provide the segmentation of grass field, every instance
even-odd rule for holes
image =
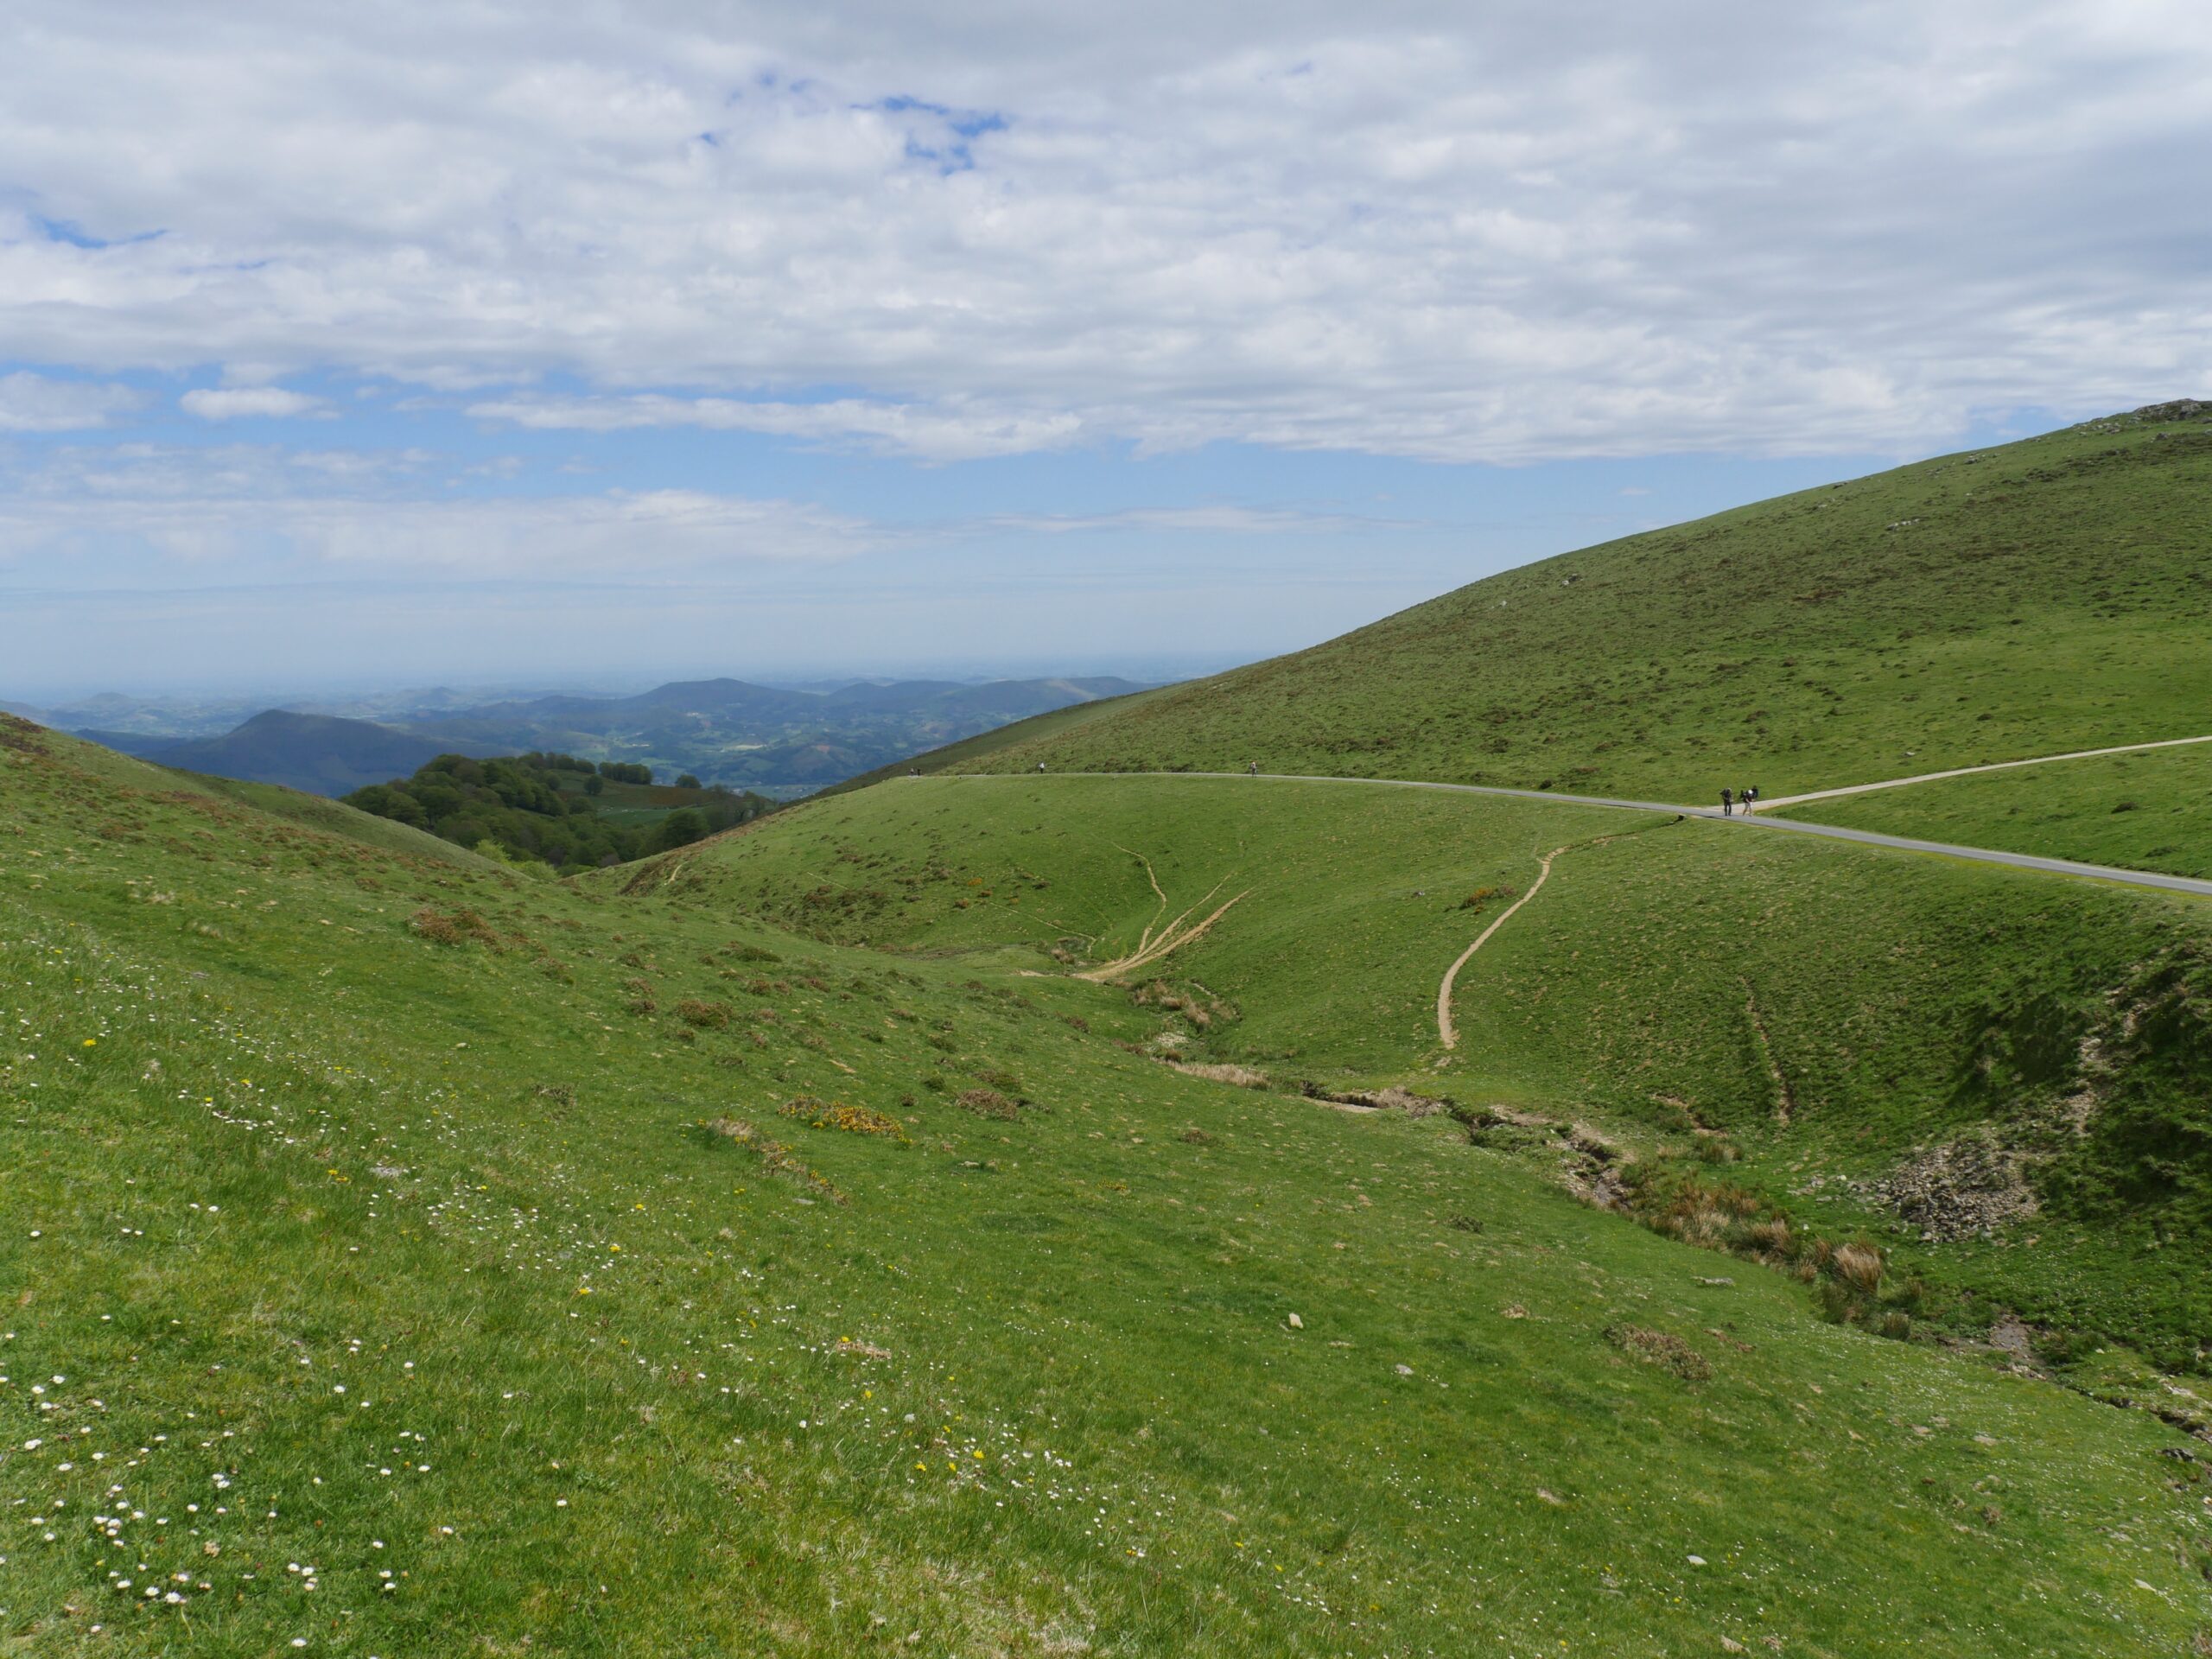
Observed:
[[[1917,785],[1779,809],[1778,815],[1966,845],[2052,855],[2113,867],[2212,877],[2212,744],[2075,760]]]
[[[0,749],[0,1002],[9,1227],[2,1233],[0,1599],[9,1644],[24,1654],[1424,1653],[2178,1654],[2203,1637],[2204,1472],[2174,1429],[1962,1352],[1819,1321],[1802,1286],[1574,1202],[1545,1161],[1445,1116],[1362,1114],[1179,1073],[1146,1053],[1162,1007],[1062,972],[1033,919],[1048,903],[1093,957],[1143,938],[1152,889],[1132,857],[1102,860],[1084,839],[1128,833],[1177,905],[1233,856],[1254,892],[1167,971],[1253,988],[1226,1038],[1347,1068],[1421,1059],[1411,1003],[1468,918],[1396,893],[1318,912],[1325,960],[1306,962],[1284,892],[1300,869],[1522,881],[1531,850],[1596,818],[1534,806],[1457,819],[1322,790],[1275,792],[1258,818],[1178,795],[1175,837],[1138,796],[1086,798],[1078,820],[1033,784],[927,781],[817,804],[669,858],[576,882],[529,882],[118,779],[84,746],[10,728]],[[904,911],[815,905],[808,926],[912,946],[895,954],[794,932],[734,904],[758,861],[861,875],[871,826],[944,805],[941,880]],[[1467,983],[1464,1065],[1506,1039],[1484,1024],[1498,988]],[[1371,1049],[1347,989],[1408,1013]],[[1683,860],[1714,838],[1675,827]]]
[[[968,770],[1224,770],[1432,779],[1705,803],[1723,786],[1757,785],[1770,796],[1989,761],[2201,733],[2212,697],[2212,656],[2203,650],[2202,610],[2212,574],[2212,435],[2200,421],[2120,416],[1984,452],[1951,455],[1563,556],[1489,578],[1311,650],[1179,687],[1065,731],[1016,734],[963,760]]]

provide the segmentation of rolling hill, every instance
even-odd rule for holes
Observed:
[[[337,797],[367,785],[409,774],[452,746],[374,722],[270,709],[250,719],[224,736],[184,742],[117,741],[112,744],[162,766],[249,782],[269,783],[316,794]],[[463,752],[481,755],[491,752],[475,745]]]
[[[963,766],[982,770],[1239,771],[1447,779],[1698,803],[1747,783],[1774,795],[2041,753],[2206,733],[2212,701],[2212,656],[2202,649],[2212,564],[2212,404],[2183,400],[1991,449],[1950,455],[1559,556],[1486,579],[1313,649],[1184,685],[1113,716],[970,753]]]
[[[2073,1315],[2171,1329],[2202,1255],[2186,1196],[2150,1211],[2174,1284],[2098,1244],[2099,1191],[1944,1249],[1907,1250],[1841,1179],[1891,1157],[1984,996],[1997,1071],[1926,1126],[1944,1135],[2044,1112],[2038,1008],[2091,1019],[2101,977],[2201,938],[2197,912],[2146,898],[1589,808],[1224,779],[929,779],[836,797],[645,863],[556,884],[403,852],[204,796],[133,761],[12,723],[0,730],[0,956],[8,982],[0,1150],[13,1174],[0,1268],[15,1295],[0,1398],[10,1621],[28,1649],[164,1652],[1129,1652],[2176,1653],[2203,1634],[2204,1469],[2182,1427],[2098,1396],[2190,1402]],[[1434,1049],[1434,974],[1562,842],[1556,874],[1461,982],[1462,1048]],[[2114,1053],[2114,1129],[2182,1121],[2156,1057]],[[2055,1166],[2092,1186],[2133,1143],[2097,1133]],[[1848,961],[1789,946],[1839,910],[1854,917]],[[1732,1176],[1791,1186],[1788,1219],[1728,1195]],[[2048,1323],[2016,1348],[2004,1314],[2031,1292]],[[1767,1055],[1791,1081],[1796,1109],[1779,1122]],[[1207,933],[1175,924],[1236,898]]]
[[[269,787],[190,778],[0,716],[1,1162],[11,1172],[0,1417],[10,1627],[25,1651],[1141,1654],[2168,1655],[2212,1650],[2212,899],[1560,795],[1701,796],[1702,767],[1785,793],[2187,731],[2199,690],[2205,411],[2165,409],[1760,506],[1493,579],[1315,651],[1201,683],[1062,707],[748,823],[632,864],[536,880],[400,824]],[[2189,747],[1948,779],[1779,809],[1981,845],[2188,871],[2202,866],[2206,751]],[[1553,784],[1550,796],[1443,791],[1471,727],[1491,782]],[[652,720],[746,704],[747,688],[671,687]],[[1254,759],[1318,779],[1191,776]]]

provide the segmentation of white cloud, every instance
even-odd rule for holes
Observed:
[[[0,480],[0,570],[16,562],[66,583],[75,558],[102,572],[132,567],[149,557],[162,565],[218,571],[233,581],[351,576],[626,580],[721,572],[766,563],[832,562],[893,544],[894,537],[863,519],[799,502],[677,489],[521,497],[449,497],[423,493],[429,458],[416,451],[393,454],[294,453],[257,446],[182,449],[131,445],[62,452],[32,472]]]
[[[473,404],[466,410],[472,417],[540,429],[576,429],[600,432],[637,428],[680,426],[758,432],[831,443],[844,442],[933,461],[947,461],[1064,448],[1080,435],[1080,419],[1071,414],[988,412],[951,407],[842,399],[802,404],[647,395],[582,399],[520,396]]]
[[[19,372],[0,376],[0,432],[53,432],[99,428],[143,404],[143,396],[130,388],[59,379],[27,372]]]
[[[1892,449],[1952,434],[1974,412],[2038,404],[2078,411],[2212,388],[2211,201],[2196,175],[2212,139],[2212,11],[2183,0],[1895,0],[1820,10],[1719,0],[1668,8],[1379,0],[1352,13],[1319,0],[1050,8],[994,1],[573,7],[400,1],[311,20],[267,0],[206,10],[121,0],[23,0],[22,28],[41,48],[0,60],[0,144],[16,193],[0,200],[0,357],[105,372],[218,365],[262,377],[322,369],[386,375],[471,399],[486,417],[533,426],[723,426],[947,461],[1116,440],[1157,450],[1228,441],[1465,460],[1691,449]],[[187,395],[240,414],[271,387]]]
[[[1095,531],[1187,532],[1205,535],[1271,536],[1422,528],[1411,521],[1288,509],[1261,508],[1223,504],[1176,508],[1138,508],[1091,514],[1002,514],[976,521],[971,529],[1052,535]]]
[[[183,394],[178,401],[185,411],[202,419],[215,421],[255,417],[296,417],[315,414],[324,410],[323,399],[271,385],[193,390]]]

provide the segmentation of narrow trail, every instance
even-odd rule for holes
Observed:
[[[1458,973],[1484,944],[1524,905],[1533,899],[1548,878],[1553,861],[1568,849],[1563,845],[1540,857],[1540,874],[1530,887],[1495,918],[1449,967],[1439,988],[1436,1007],[1438,1030],[1442,1046],[1448,1051],[1457,1046],[1458,1035],[1450,1008]]]
[[[1753,813],[1816,801],[1961,777],[2088,758],[2140,752],[2212,742],[2212,735],[2111,747],[1956,768],[1848,786],[1842,786],[1754,802]]]
[[[1548,879],[1554,861],[1568,850],[1594,849],[1631,836],[1646,833],[1648,830],[1634,830],[1565,844],[1540,857],[1540,874],[1529,890],[1497,917],[1449,967],[1440,985],[1437,1000],[1437,1024],[1442,1046],[1447,1051],[1456,1047],[1458,1033],[1450,1012],[1456,979],[1461,969],[1524,903],[1532,899]]]
[[[1169,901],[1166,895],[1158,881],[1153,865],[1147,856],[1114,842],[1116,849],[1140,862],[1143,867],[1149,883],[1158,900],[1158,906],[1151,925],[1146,927],[1139,941],[1138,952],[1141,953],[1151,942],[1152,931],[1166,912]]]

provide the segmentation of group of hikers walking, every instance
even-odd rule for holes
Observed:
[[[1738,791],[1724,786],[1719,792],[1724,816],[1733,816],[1738,807],[1746,817],[1753,810],[1759,792],[1757,786],[1746,786]]]

